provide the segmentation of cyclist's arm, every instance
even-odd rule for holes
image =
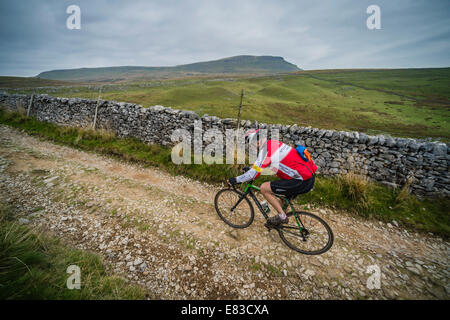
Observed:
[[[236,178],[236,183],[241,183],[256,179],[260,174],[263,169],[269,165],[271,161],[270,157],[268,157],[268,155],[267,142],[259,152],[258,157],[251,169]]]

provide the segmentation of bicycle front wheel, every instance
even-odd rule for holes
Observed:
[[[254,210],[252,205],[248,198],[244,196],[236,190],[230,189],[223,189],[216,194],[214,202],[215,204],[215,208],[219,216],[224,222],[232,227],[237,228],[246,228],[253,222],[254,218]]]
[[[292,249],[303,254],[312,255],[322,254],[330,249],[334,241],[334,237],[331,229],[325,221],[319,217],[311,213],[298,211],[293,214],[288,214],[289,218],[289,223],[279,227],[278,230],[280,237],[285,244]]]

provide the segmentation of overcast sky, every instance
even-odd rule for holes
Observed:
[[[247,0],[205,0],[179,1],[165,0],[127,1],[105,0],[73,1],[53,0],[30,1],[20,0],[0,0],[0,75],[36,76],[39,72],[57,69],[129,65],[150,66],[168,66],[216,59],[243,54],[280,56],[304,69],[355,68],[450,67],[450,0],[369,0],[290,1],[264,0],[259,1]],[[70,30],[66,28],[67,6],[77,4],[81,9],[81,30]],[[366,25],[367,15],[366,10],[371,3],[381,7],[381,30],[369,30]]]

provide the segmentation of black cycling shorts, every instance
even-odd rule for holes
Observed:
[[[303,194],[308,192],[312,189],[314,185],[315,178],[313,175],[312,178],[305,180],[300,180],[294,179],[284,180],[286,179],[274,181],[270,183],[271,189],[273,193],[284,195],[291,198],[295,197],[296,195]]]

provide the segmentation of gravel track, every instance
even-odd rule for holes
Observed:
[[[255,221],[248,229],[235,230],[224,224],[218,217],[214,208],[214,196],[220,187],[169,174],[154,168],[147,168],[43,141],[6,126],[0,126],[0,199],[12,206],[19,222],[47,231],[73,246],[99,253],[114,272],[149,289],[154,298],[169,299],[448,299],[450,295],[449,243],[434,235],[410,232],[397,225],[365,220],[346,213],[320,208],[311,210],[329,223],[335,234],[335,243],[329,251],[319,256],[307,256],[296,253],[284,245],[275,231],[267,232],[262,217],[257,211]],[[381,289],[369,289],[366,285],[370,275],[366,268],[375,264],[381,269]]]

